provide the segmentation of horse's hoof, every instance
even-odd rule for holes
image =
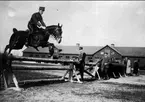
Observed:
[[[66,82],[70,80],[66,79],[64,79],[65,82],[66,80]]]
[[[84,82],[81,81],[76,82],[82,84]]]
[[[69,81],[73,83],[74,81],[73,80]]]

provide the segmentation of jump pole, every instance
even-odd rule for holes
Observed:
[[[34,61],[38,62],[38,61],[42,62],[57,63],[70,63],[70,67],[69,69],[64,68],[60,69],[62,68],[46,68],[42,67],[38,69],[39,70],[65,70],[69,71],[69,80],[72,81],[73,69],[75,68],[73,68],[75,63],[79,63],[78,61],[68,60],[53,59],[49,59],[45,58],[41,59],[43,58],[38,58],[26,57],[22,57],[10,55],[8,56],[6,56],[7,61],[8,62],[3,65],[5,66],[9,69],[12,70],[12,61],[17,61],[15,60],[20,61]],[[13,72],[9,73],[13,76],[11,76],[15,85],[17,89],[16,90],[20,91],[18,84],[18,82]],[[16,70],[20,69],[23,70],[28,70],[26,69],[31,70],[29,69],[33,70],[38,70],[35,68],[29,67],[30,68],[22,66],[21,66],[19,67],[15,67]],[[8,83],[9,79],[6,79],[5,74],[3,76],[4,81],[4,85],[5,89],[8,88]],[[23,68],[20,68],[21,67]]]

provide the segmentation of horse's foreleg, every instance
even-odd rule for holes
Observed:
[[[10,47],[9,50],[8,54],[10,54],[12,50]]]
[[[53,43],[47,43],[47,45],[49,49],[50,57],[53,58],[54,50],[55,47]]]

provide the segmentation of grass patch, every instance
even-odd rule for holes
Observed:
[[[46,71],[28,71],[22,70],[24,71],[20,70],[18,71],[14,71],[14,73],[16,76],[18,81],[27,80],[39,79],[43,79],[54,78],[60,78],[60,76],[55,75],[46,73],[42,73]]]

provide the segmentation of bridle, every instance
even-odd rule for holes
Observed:
[[[55,36],[56,38],[57,33],[55,33],[59,30],[57,29],[61,29],[57,26],[53,31],[52,33],[54,37]],[[62,38],[60,35],[59,38]]]

